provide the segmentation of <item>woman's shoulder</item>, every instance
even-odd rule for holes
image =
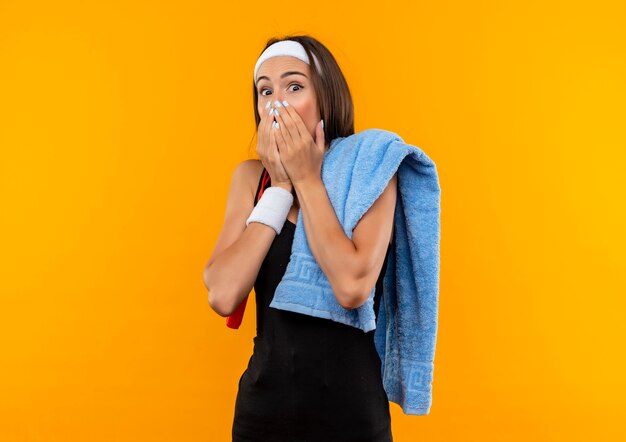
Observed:
[[[263,164],[262,164],[261,160],[257,159],[248,159],[241,161],[238,167],[244,168],[248,174],[256,177],[257,178],[260,176],[264,168]]]
[[[261,160],[255,159],[249,159],[243,161],[248,163],[247,164],[249,171],[250,178],[255,187],[258,183],[264,168],[263,164]]]
[[[263,171],[264,167],[261,161],[257,159],[247,159],[242,161],[237,166],[237,168],[245,180],[246,184],[250,191],[250,194],[254,195],[256,191],[258,186],[259,180]]]

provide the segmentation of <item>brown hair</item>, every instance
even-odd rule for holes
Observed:
[[[319,107],[324,124],[324,135],[327,143],[338,137],[346,137],[354,134],[354,107],[348,84],[339,66],[331,52],[318,40],[308,35],[294,35],[283,38],[270,38],[262,52],[271,45],[279,41],[292,40],[300,43],[304,48],[310,61],[310,68],[312,83],[315,89]],[[260,117],[258,110],[258,99],[257,88],[253,78],[253,97],[255,121],[255,128],[260,124]],[[323,75],[317,71],[312,54],[317,58]],[[253,140],[257,133],[255,129]]]

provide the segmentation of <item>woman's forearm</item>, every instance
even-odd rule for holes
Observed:
[[[359,270],[356,247],[350,238],[346,236],[333,208],[321,178],[313,178],[305,182],[295,183],[295,187],[302,213],[307,240],[313,255],[321,269],[329,280],[338,303],[346,308],[353,308],[354,304],[360,297],[359,288],[356,283]]]
[[[252,222],[245,229],[238,239],[228,247],[220,252],[204,270],[204,282],[209,292],[209,303],[215,312],[225,317],[231,315],[238,307],[246,296],[250,294],[263,261],[276,235],[275,229],[260,223]]]

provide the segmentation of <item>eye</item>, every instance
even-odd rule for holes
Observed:
[[[268,95],[263,93],[263,92],[269,89],[266,88],[262,88],[259,92],[260,95],[264,96]],[[299,90],[303,88],[301,85],[300,85],[296,83],[292,83],[291,85],[290,83],[290,87],[292,86],[296,86],[300,89],[296,89]]]

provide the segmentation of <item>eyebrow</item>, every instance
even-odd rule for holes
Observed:
[[[306,75],[298,71],[285,71],[280,77],[281,79],[291,75],[301,75],[305,77],[305,78],[309,78]],[[263,79],[271,80],[268,77],[264,75],[264,76],[259,77],[257,80],[257,86],[259,82],[259,81]]]

